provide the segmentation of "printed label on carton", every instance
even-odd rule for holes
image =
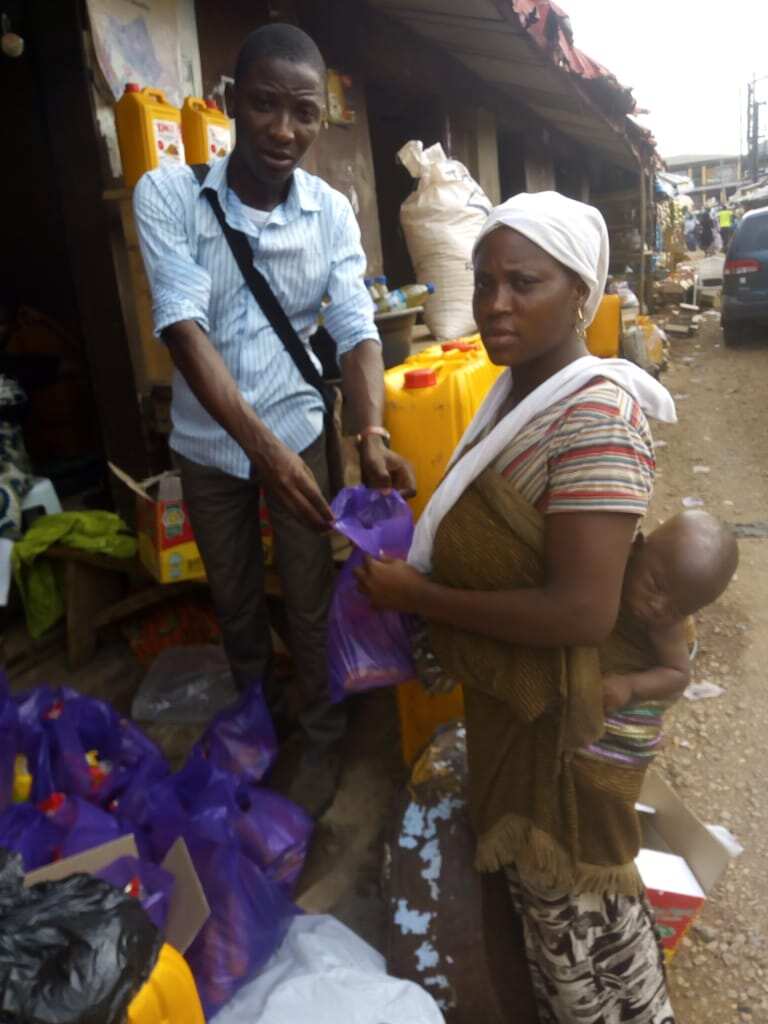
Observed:
[[[165,537],[165,539],[170,540],[181,536],[183,531],[186,519],[182,505],[169,504],[165,507],[162,519]]]

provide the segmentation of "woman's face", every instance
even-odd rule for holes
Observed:
[[[492,231],[480,244],[475,260],[474,316],[490,359],[496,365],[516,367],[541,358],[574,341],[578,312],[587,290],[581,280],[533,242],[511,228],[501,227]]]

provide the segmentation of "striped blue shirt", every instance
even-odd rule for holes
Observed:
[[[155,333],[181,320],[195,320],[217,348],[244,397],[267,427],[293,451],[301,452],[320,436],[323,420],[323,403],[317,391],[305,382],[246,285],[212,211],[189,167],[168,165],[146,174],[135,187],[133,205],[143,258],[152,293]],[[215,189],[229,224],[248,235],[256,263],[319,367],[307,341],[315,328],[323,297],[331,299],[323,312],[325,324],[341,356],[366,339],[378,339],[371,299],[363,281],[366,262],[356,219],[348,199],[317,177],[296,169],[287,199],[269,214],[254,215],[227,186],[227,159],[213,164],[204,185]],[[171,448],[190,460],[247,479],[250,468],[245,452],[201,406],[182,376],[174,371]]]

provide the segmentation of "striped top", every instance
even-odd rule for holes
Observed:
[[[530,421],[495,463],[495,468],[511,481],[522,495],[543,514],[590,511],[622,512],[642,517],[645,513],[652,493],[655,468],[652,437],[646,418],[636,400],[618,385],[603,378],[597,378],[564,402],[547,409]]]
[[[189,166],[165,165],[143,176],[134,190],[134,213],[153,300],[154,329],[158,337],[164,328],[183,320],[196,320],[216,347],[246,400],[275,435],[295,452],[303,451],[321,434],[324,408],[319,393],[304,380],[244,282],[219,225]],[[315,328],[323,297],[331,299],[323,318],[341,357],[366,339],[379,340],[373,317],[373,304],[362,279],[366,264],[355,214],[347,198],[315,176],[296,169],[286,201],[262,217],[243,205],[227,183],[228,158],[212,165],[204,185],[216,190],[228,223],[248,236],[254,259],[316,363],[307,340]],[[171,447],[190,460],[247,479],[251,467],[242,449],[203,409],[180,374],[174,372]]]

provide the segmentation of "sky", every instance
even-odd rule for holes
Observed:
[[[685,154],[735,154],[746,149],[746,127],[747,83],[753,75],[768,76],[768,0],[557,0],[558,5],[570,16],[576,46],[610,70],[623,85],[632,88],[638,106],[651,112],[637,119],[654,133],[662,157]],[[762,109],[762,133],[768,138],[768,102]],[[768,79],[760,85],[762,99],[768,100]]]

